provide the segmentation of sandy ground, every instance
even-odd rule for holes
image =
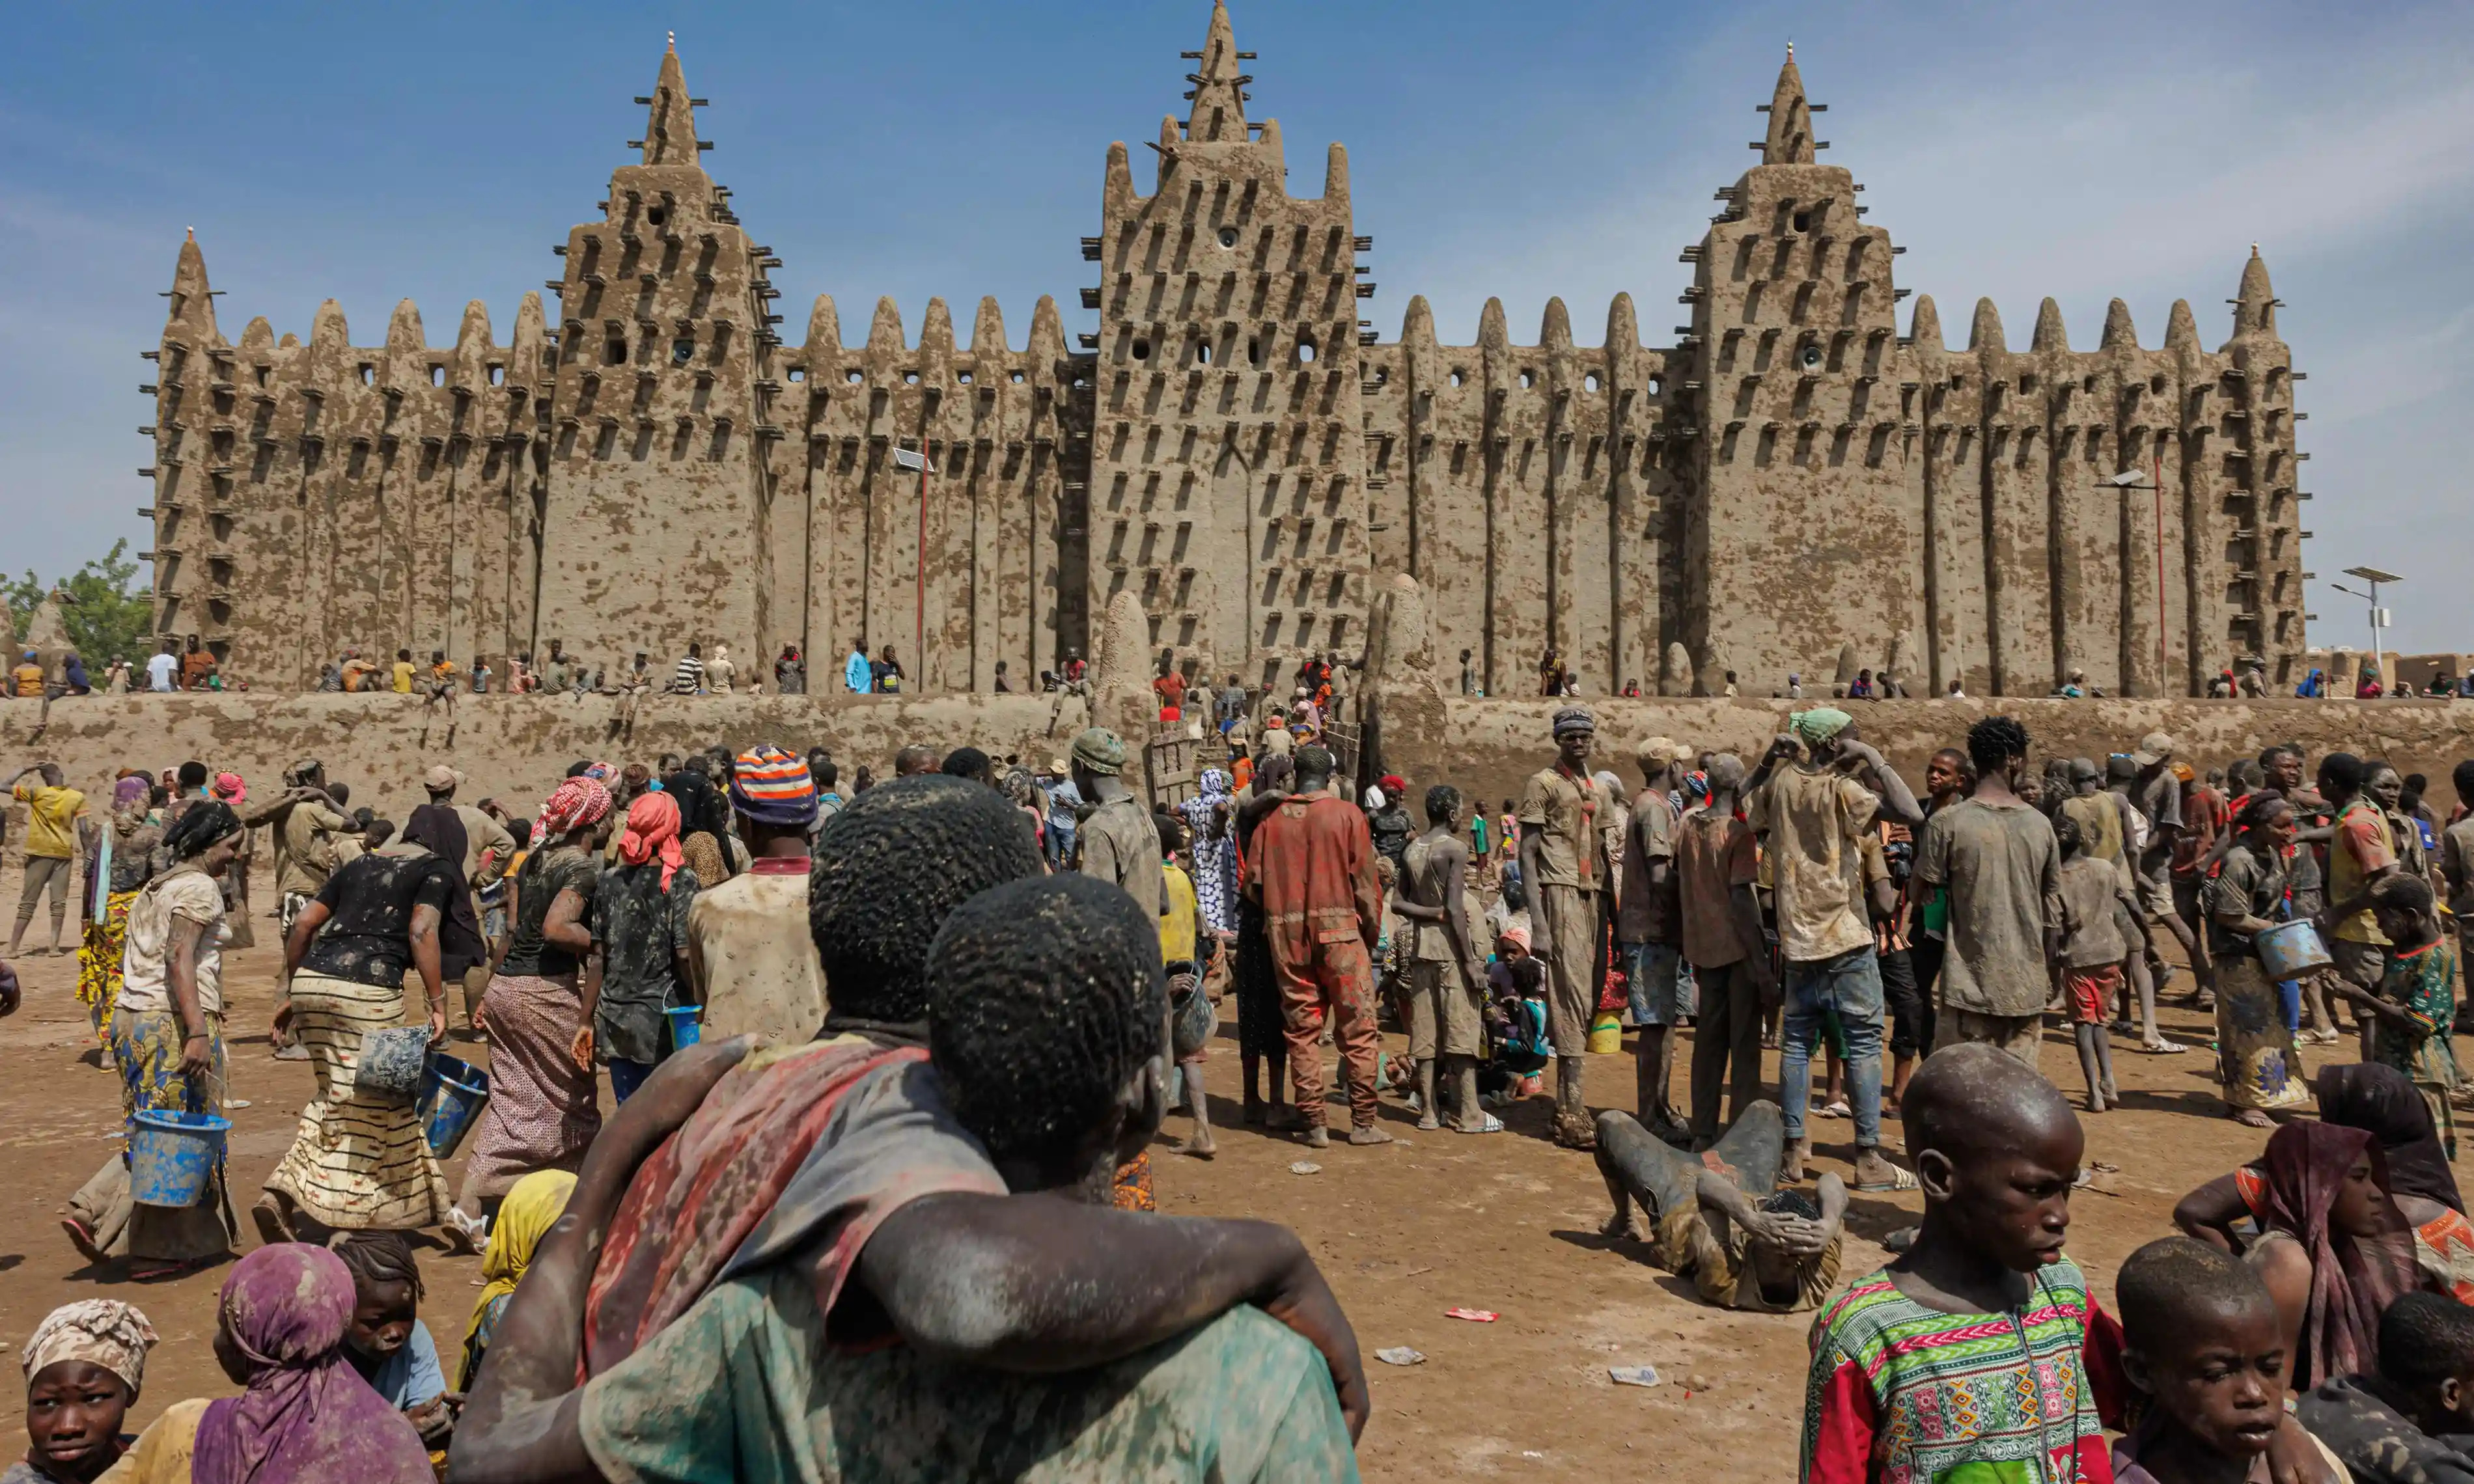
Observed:
[[[1597,1236],[1610,1209],[1591,1159],[1551,1146],[1543,1097],[1507,1111],[1508,1133],[1483,1137],[1415,1132],[1412,1118],[1389,1098],[1383,1114],[1398,1144],[1313,1153],[1319,1173],[1293,1174],[1302,1147],[1237,1124],[1234,1026],[1213,1047],[1208,1073],[1222,1153],[1207,1164],[1155,1150],[1159,1204],[1169,1213],[1270,1217],[1302,1233],[1351,1316],[1370,1369],[1375,1411],[1359,1451],[1366,1478],[1399,1482],[1439,1476],[1603,1479],[1615,1470],[1774,1478],[1791,1476],[1802,1406],[1808,1316],[1734,1315],[1701,1306],[1686,1281],[1650,1266],[1644,1248]],[[87,1268],[57,1227],[67,1197],[116,1146],[120,1124],[118,1079],[97,1066],[74,993],[74,955],[18,957],[26,1006],[0,1026],[0,1340],[10,1355],[51,1305],[104,1294],[139,1303],[162,1334],[134,1420],[140,1425],[175,1400],[230,1391],[207,1349],[220,1269],[149,1285]],[[2127,1253],[2169,1230],[2168,1212],[2178,1194],[2257,1154],[2263,1138],[2219,1115],[2204,1022],[2180,1005],[2190,980],[2177,974],[2168,1032],[2194,1048],[2180,1057],[2116,1052],[2126,1109],[2087,1120],[2089,1160],[2118,1166],[2074,1199],[2071,1251],[2104,1292]],[[276,961],[271,918],[257,918],[259,947],[232,954],[227,971],[232,1118],[230,1153],[235,1203],[245,1209],[290,1141],[311,1081],[306,1065],[273,1061],[265,1035]],[[451,1374],[478,1281],[478,1261],[424,1250],[425,1317]],[[1915,1196],[1856,1196],[1842,1279],[1855,1280],[1886,1259],[1875,1239],[1916,1217]],[[1630,1055],[1589,1059],[1592,1106],[1632,1107]],[[1823,1118],[1814,1127],[1823,1167],[1847,1172],[1853,1124]],[[2078,1071],[2064,1031],[2048,1032],[2043,1064],[2078,1104]],[[1608,1366],[1653,1363],[1666,1379],[1655,1390],[1613,1387]],[[1377,1347],[1423,1351],[1425,1363],[1399,1369],[1374,1362]],[[1455,1304],[1500,1312],[1492,1325],[1446,1319]],[[2342,1046],[2306,1050],[2311,1066],[2354,1055]],[[15,905],[17,875],[0,875],[0,904]],[[0,1458],[17,1454],[14,1408]],[[46,942],[47,917],[39,917],[30,941]]]

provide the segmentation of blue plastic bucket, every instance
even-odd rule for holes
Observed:
[[[424,1136],[434,1157],[443,1160],[452,1158],[490,1098],[488,1074],[455,1058],[436,1058],[436,1093],[423,1111]]]
[[[2331,966],[2333,961],[2311,922],[2297,920],[2259,933],[2253,937],[2253,946],[2269,980],[2293,980],[2318,969]]]
[[[161,1208],[184,1209],[200,1204],[223,1154],[230,1121],[216,1114],[152,1110],[135,1112],[129,1142],[132,1198],[135,1203]]]
[[[673,1049],[683,1049],[700,1041],[702,1006],[682,1006],[666,1009],[670,1030]]]

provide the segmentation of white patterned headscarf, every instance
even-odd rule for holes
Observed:
[[[38,1325],[24,1346],[21,1360],[28,1381],[48,1366],[70,1359],[91,1362],[119,1377],[133,1395],[140,1390],[145,1358],[159,1337],[142,1312],[133,1305],[117,1300],[93,1299],[77,1302],[55,1309]]]

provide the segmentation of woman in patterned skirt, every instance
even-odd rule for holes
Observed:
[[[359,1090],[355,1084],[366,1036],[403,1024],[406,970],[419,972],[432,1047],[444,1043],[447,1023],[444,983],[485,956],[475,930],[455,921],[458,903],[470,918],[470,899],[459,867],[466,842],[460,822],[449,808],[428,805],[415,811],[398,842],[346,863],[301,912],[285,946],[291,987],[276,1014],[275,1036],[306,1047],[317,1074],[317,1094],[303,1111],[300,1132],[252,1211],[267,1242],[300,1240],[304,1216],[310,1231],[406,1230],[446,1221],[449,1204],[443,1172],[427,1145],[413,1100]]]
[[[218,876],[238,855],[244,831],[234,812],[219,802],[202,802],[187,810],[164,840],[174,868],[140,891],[129,908],[119,995],[111,1019],[112,1052],[123,1079],[124,1114],[152,1112],[220,1113],[224,1095],[223,1009],[219,971],[226,923]],[[71,1199],[63,1229],[82,1255],[96,1263],[126,1257],[134,1265],[132,1277],[164,1277],[218,1260],[230,1253],[233,1223],[220,1161],[199,1202],[188,1209],[133,1205],[127,1154],[124,1146]]]
[[[2225,854],[2219,874],[2201,889],[2208,916],[2209,948],[2217,968],[2217,1019],[2221,1081],[2229,1116],[2250,1127],[2272,1128],[2267,1110],[2293,1107],[2309,1100],[2293,1027],[2286,1021],[2277,986],[2268,975],[2252,945],[2256,934],[2273,927],[2288,910],[2285,854],[2295,837],[2293,807],[2273,790],[2249,794],[2235,820],[2236,843]]]
[[[479,1117],[463,1184],[449,1217],[453,1237],[478,1251],[499,1204],[523,1177],[542,1170],[576,1171],[601,1126],[593,1066],[573,1056],[573,1043],[585,1018],[580,984],[581,966],[591,947],[590,910],[600,864],[590,836],[611,810],[610,795],[599,781],[581,777],[565,780],[545,803],[535,825],[534,849],[511,882],[510,938],[475,1016],[491,1040],[490,1096]]]

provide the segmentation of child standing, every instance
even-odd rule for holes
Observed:
[[[2400,871],[2375,881],[2368,895],[2380,931],[2389,940],[2380,989],[2373,993],[2341,981],[2338,991],[2367,1023],[2365,1061],[2392,1067],[2409,1077],[2430,1110],[2450,1159],[2457,1155],[2451,1094],[2459,1078],[2448,1039],[2456,1013],[2451,990],[2453,959],[2434,909],[2434,894],[2425,878]]]
[[[2139,907],[2117,864],[2087,852],[2080,822],[2069,811],[2059,811],[2052,821],[2062,863],[2058,876],[2062,908],[2062,943],[2053,966],[2058,989],[2065,999],[2088,1092],[2087,1111],[2098,1113],[2120,1105],[2111,1061],[2107,1017],[2124,980],[2123,961],[2131,951],[2118,925],[2124,919],[2140,924]],[[2147,948],[2146,928],[2140,923],[2141,952]]]
[[[1961,1043],[1934,1052],[1912,1079],[1903,1116],[1926,1209],[1914,1245],[1891,1265],[1856,1281],[1813,1326],[1799,1475],[1807,1484],[1928,1484],[1950,1477],[2050,1481],[2105,1480],[2112,1474],[2103,1430],[2121,1420],[2120,1329],[2098,1305],[2079,1269],[2062,1254],[2072,1185],[2083,1152],[2082,1131],[2058,1090],[2024,1064],[1986,1043]]]

